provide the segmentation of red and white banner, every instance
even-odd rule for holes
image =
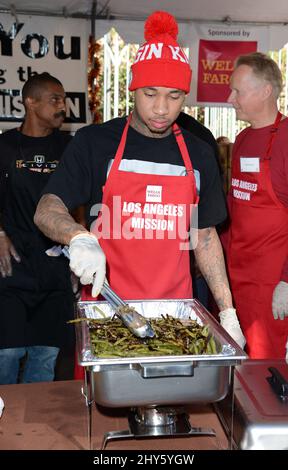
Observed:
[[[249,53],[255,51],[267,52],[269,43],[269,28],[265,26],[255,26],[234,24],[230,25],[226,24],[221,25],[201,24],[195,25],[190,34],[191,47],[189,47],[190,63],[193,71],[191,92],[187,100],[188,104],[202,106],[225,106],[230,92],[230,79],[236,58],[240,55]]]
[[[257,51],[257,41],[224,41],[202,40],[199,41],[198,68],[197,93],[197,102],[209,102],[213,103],[226,102],[230,93],[230,89],[229,85],[235,59],[240,55]]]

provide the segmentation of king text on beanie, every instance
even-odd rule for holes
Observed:
[[[190,87],[192,72],[187,57],[177,42],[178,28],[177,22],[173,16],[166,12],[160,11],[156,11],[147,18],[145,25],[145,42],[138,50],[135,61],[131,68],[131,79],[129,89],[131,91],[145,87],[161,87],[178,89],[182,90],[186,93],[190,92]]]

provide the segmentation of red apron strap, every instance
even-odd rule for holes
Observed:
[[[188,151],[183,135],[182,131],[176,123],[174,123],[172,127],[173,132],[180,150],[188,175],[188,177],[190,173],[194,178],[195,179],[194,190],[194,195],[195,205],[197,205],[199,201],[199,196],[197,192],[197,188],[196,181],[190,156],[189,155]]]
[[[268,143],[264,160],[269,160],[271,159],[271,155],[270,155],[272,147],[273,144],[276,136],[276,134],[279,128],[279,125],[281,121],[282,117],[282,113],[278,111],[275,121],[271,130],[271,133],[270,138]]]
[[[173,132],[179,147],[187,172],[188,173],[193,172],[192,162],[191,161],[187,148],[182,132],[178,125],[175,122],[172,127]]]
[[[115,158],[110,171],[110,175],[111,175],[116,171],[118,170],[124,151],[124,150],[126,143],[129,126],[132,118],[132,114],[130,114],[128,118],[122,134],[120,142],[116,153]]]

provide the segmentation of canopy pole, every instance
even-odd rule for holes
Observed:
[[[97,0],[93,0],[91,11],[91,35],[95,41],[96,27],[96,18],[97,4]]]

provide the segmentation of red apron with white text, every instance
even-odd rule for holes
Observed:
[[[229,232],[227,252],[227,262],[231,288],[240,323],[247,342],[247,352],[251,358],[285,358],[285,348],[288,332],[288,317],[284,320],[274,320],[272,312],[272,297],[273,291],[280,279],[283,266],[288,254],[288,209],[284,207],[275,194],[271,182],[270,161],[271,149],[281,117],[280,112],[271,132],[270,140],[266,150],[266,157],[259,159],[259,172],[241,171],[241,159],[244,166],[243,156],[237,153],[232,165],[232,183],[229,198],[231,221]],[[251,157],[245,155],[246,160]]]
[[[181,153],[187,172],[187,176],[172,176],[134,173],[118,170],[123,154],[131,118],[129,118],[126,125],[112,166],[103,190],[102,210],[92,230],[97,236],[107,259],[107,278],[112,288],[124,299],[167,299],[192,298],[192,283],[190,269],[189,251],[187,248],[189,227],[192,213],[192,206],[198,203],[196,184],[192,165],[182,133],[177,125],[173,124],[173,131]],[[87,287],[82,294],[82,300],[96,300],[89,295]],[[97,230],[102,231],[103,238],[99,237]],[[182,250],[182,244],[187,246]]]
[[[98,227],[103,230],[105,222],[109,218],[108,232],[99,241],[107,257],[107,275],[110,285],[124,299],[192,298],[192,285],[189,260],[189,250],[181,250],[181,243],[185,243],[190,225],[191,212],[192,204],[197,203],[196,186],[192,164],[182,134],[175,124],[173,128],[187,172],[187,176],[174,176],[142,174],[120,171],[119,167],[125,146],[130,118],[124,130],[113,164],[103,191],[102,226]],[[179,231],[186,232],[181,240]],[[108,215],[106,219],[103,211],[107,211]]]

